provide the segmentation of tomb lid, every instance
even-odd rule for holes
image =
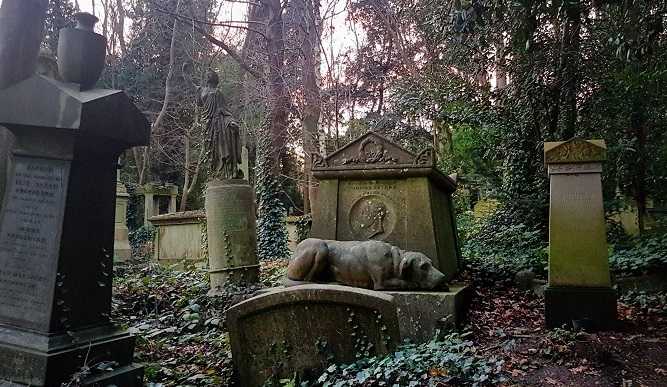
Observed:
[[[17,132],[22,127],[32,127],[69,130],[82,135],[101,137],[122,142],[130,146],[147,145],[149,140],[150,128],[148,120],[136,107],[125,93],[119,90],[97,89],[81,91],[79,84],[65,83],[39,75],[34,76],[0,91],[0,124]]]
[[[189,211],[172,213],[155,216],[149,218],[148,220],[155,226],[175,224],[193,224],[200,223],[206,220],[206,214],[204,210],[195,210],[193,211]]]
[[[311,154],[313,175],[319,179],[352,178],[399,178],[423,176],[428,176],[445,187],[447,191],[452,192],[457,188],[454,180],[437,170],[434,150],[430,146],[416,155],[378,133],[370,131],[325,158],[316,153]]]
[[[562,163],[583,163],[600,162],[606,160],[606,145],[604,140],[586,140],[575,138],[567,141],[557,142],[544,142],[544,154],[545,164]]]

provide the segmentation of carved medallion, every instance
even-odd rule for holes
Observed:
[[[393,231],[396,221],[396,216],[392,205],[388,198],[378,195],[369,195],[361,198],[355,202],[350,211],[349,218],[350,228],[354,236],[359,240],[366,240],[370,239],[379,240],[384,240]]]

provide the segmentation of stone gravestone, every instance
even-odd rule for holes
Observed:
[[[237,304],[228,310],[227,317],[234,364],[241,386],[248,387],[262,386],[268,380],[275,379],[292,378],[294,374],[314,376],[332,362],[349,363],[356,361],[356,354],[381,355],[393,351],[400,340],[396,308],[391,296],[368,290],[336,285],[302,285],[269,292]]]
[[[114,213],[116,186],[116,162],[121,152],[129,147],[148,144],[150,129],[147,120],[124,93],[116,90],[84,89],[78,84],[60,82],[36,75],[0,91],[0,124],[11,130],[16,138],[0,222],[0,379],[20,385],[43,386],[59,386],[85,365],[92,366],[105,361],[115,362],[114,371],[96,379],[102,385],[141,386],[143,369],[133,364],[134,338],[110,322],[113,269]],[[92,32],[79,31],[80,36],[91,36]]]
[[[548,142],[544,144],[544,153],[550,179],[549,256],[549,271],[548,286],[545,292],[545,306],[546,324],[550,327],[557,327],[565,324],[570,325],[573,320],[589,320],[598,327],[604,327],[616,319],[616,293],[611,287],[601,181],[602,163],[606,158],[606,149],[604,141],[574,139],[566,142]]]
[[[127,209],[130,195],[129,195],[125,186],[120,180],[120,171],[118,171],[116,186],[115,226],[114,239],[114,260],[121,262],[131,259],[132,253],[129,241],[129,231],[127,225]]]
[[[374,132],[369,132],[326,158],[313,153],[313,176],[319,180],[319,191],[313,209],[312,237],[335,240],[365,240],[372,239],[386,241],[402,249],[421,252],[432,258],[436,267],[450,279],[458,272],[459,266],[455,217],[451,197],[456,188],[455,182],[436,169],[433,150],[429,148],[416,155],[411,153]]]

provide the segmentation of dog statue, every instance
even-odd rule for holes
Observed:
[[[373,240],[363,241],[335,241],[310,238],[299,243],[290,261],[287,272],[287,286],[305,282],[337,282],[345,285],[376,290],[423,290],[436,289],[447,290],[445,283],[445,275],[433,266],[431,259],[421,253],[404,251],[387,243]]]

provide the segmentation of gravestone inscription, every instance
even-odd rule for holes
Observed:
[[[15,170],[14,179],[10,181],[3,218],[0,227],[0,303],[0,318],[40,329],[48,329],[51,304],[46,301],[51,300],[57,267],[57,259],[60,240],[59,232],[64,212],[64,205],[69,168],[65,161],[22,157],[18,156],[14,158]]]

